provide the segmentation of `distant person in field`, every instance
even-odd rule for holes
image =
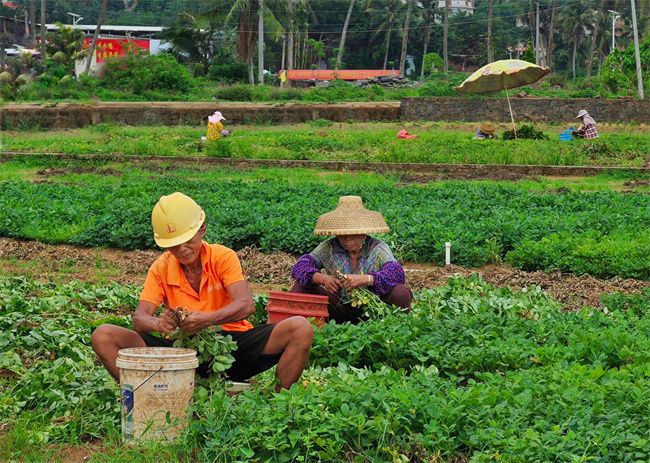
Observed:
[[[592,139],[599,138],[598,132],[596,128],[596,121],[591,117],[587,111],[583,109],[584,110],[580,110],[576,118],[581,120],[581,126],[572,133],[575,138],[579,138]]]
[[[230,135],[230,131],[225,129],[222,121],[226,119],[225,118],[220,111],[216,111],[214,114],[208,117],[208,124],[206,141],[215,141],[219,139]]]
[[[485,122],[480,125],[475,134],[475,139],[494,139],[495,137],[496,127],[493,123],[489,122]]]
[[[412,302],[412,293],[405,285],[405,273],[386,243],[368,235],[372,233],[387,233],[389,229],[382,215],[378,212],[367,210],[359,196],[344,196],[339,199],[338,208],[319,217],[314,231],[318,235],[333,236],[316,247],[311,253],[301,256],[292,269],[292,276],[296,282],[290,291],[329,296],[329,319],[341,323],[348,322],[356,324],[362,319],[363,309],[352,307],[349,292],[355,288],[364,287],[376,294],[386,303],[409,310]]]
[[[237,255],[234,251],[222,245],[206,243],[203,239],[206,233],[206,216],[201,207],[191,198],[181,193],[177,192],[167,196],[162,196],[153,209],[151,217],[155,242],[166,251],[150,267],[138,305],[132,317],[134,331],[110,324],[101,325],[92,333],[92,347],[110,374],[119,381],[119,369],[115,366],[119,349],[134,347],[172,347],[173,340],[164,338],[177,328],[193,335],[206,328],[220,324],[223,334],[230,335],[238,347],[233,353],[235,361],[226,374],[232,381],[243,381],[277,365],[276,375],[279,381],[277,389],[288,388],[299,379],[307,362],[313,336],[313,327],[306,318],[295,316],[277,323],[255,327],[245,319],[255,312],[255,305]],[[174,313],[177,308],[190,313],[178,323]],[[197,372],[206,377],[209,371],[205,365],[201,365]],[[156,314],[162,306],[162,314]]]

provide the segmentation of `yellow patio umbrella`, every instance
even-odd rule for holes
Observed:
[[[501,60],[490,63],[482,67],[469,76],[460,86],[456,87],[457,90],[464,93],[487,93],[505,90],[513,128],[516,138],[516,131],[514,119],[508,93],[508,89],[530,84],[535,82],[550,72],[549,68],[539,66],[526,61],[513,59]]]

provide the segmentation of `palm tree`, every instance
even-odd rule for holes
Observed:
[[[89,50],[84,73],[88,74],[91,64],[96,45],[101,28],[105,15],[107,7],[108,0],[103,0],[101,5],[96,27],[92,42]]]
[[[401,50],[400,59],[400,65],[399,69],[400,71],[400,75],[404,76],[405,69],[406,55],[408,42],[408,38],[411,18],[413,5],[413,0],[408,0],[406,17],[405,20],[404,33],[403,33]]]
[[[296,54],[294,49],[294,45],[297,32],[298,24],[302,23],[309,5],[307,0],[285,0],[284,4],[285,8],[280,12],[286,33],[287,44],[286,61],[287,64],[286,69],[290,70],[294,68],[294,58]]]
[[[83,49],[84,39],[84,35],[83,31],[58,23],[57,24],[58,30],[47,34],[47,48],[48,55],[58,59],[57,53],[61,53],[65,56],[62,60],[71,71],[74,66],[75,61],[85,56]]]
[[[551,0],[551,6],[550,4],[551,14],[549,24],[548,33],[548,37],[546,57],[547,62],[546,63],[547,67],[551,68],[552,64],[552,58],[554,43],[553,44],[555,28],[556,12],[556,0]]]
[[[339,67],[342,61],[343,52],[344,50],[347,31],[354,6],[356,0],[350,0],[349,8],[347,14],[344,24],[343,28],[340,42],[335,65],[335,69],[339,69]]]
[[[170,45],[170,51],[180,62],[195,63],[200,63],[203,68],[203,73],[207,72],[213,57],[224,47],[230,45],[230,38],[233,31],[229,29],[224,30],[212,20],[208,22],[202,21],[188,13],[181,13],[178,21],[162,31],[161,38],[165,43]]]
[[[494,56],[492,44],[492,32],[493,14],[494,0],[488,0],[488,11],[487,34],[487,62],[490,63],[494,61]]]
[[[29,16],[30,26],[29,24],[30,35],[31,39],[35,42],[35,27],[36,13],[36,9],[35,0],[29,0]]]
[[[214,19],[221,18],[220,12],[225,8],[229,10],[225,17],[225,25],[235,16],[237,16],[237,54],[240,59],[248,65],[248,78],[250,84],[254,84],[254,69],[253,58],[258,36],[259,14],[261,8],[265,24],[272,37],[276,39],[281,37],[284,30],[275,17],[273,10],[281,0],[273,1],[268,0],[261,4],[260,0],[221,0],[215,4],[215,9],[202,14],[202,17]],[[263,62],[259,64],[263,67]]]
[[[596,46],[598,39],[598,35],[600,23],[602,22],[602,18],[605,7],[606,0],[601,0],[598,8],[596,11],[590,45],[589,53],[587,57],[587,65],[586,72],[587,76],[591,76],[594,56],[596,50]]]
[[[593,26],[594,16],[593,11],[590,7],[589,0],[580,0],[579,2],[565,8],[558,15],[558,20],[562,33],[562,39],[568,44],[572,45],[571,60],[571,65],[573,78],[576,79],[576,63],[579,46],[580,48],[586,35],[586,31]]]
[[[443,41],[443,49],[444,71],[446,75],[449,69],[448,64],[448,41],[449,19],[449,12],[451,5],[451,0],[445,0],[444,15]]]
[[[371,37],[372,40],[383,34],[384,38],[382,48],[384,51],[383,66],[383,70],[387,69],[388,57],[390,48],[392,32],[396,29],[401,32],[401,24],[399,20],[399,15],[401,8],[401,0],[386,0],[382,2],[377,2],[377,7],[372,8],[373,1],[368,1],[366,10],[370,18],[381,17],[381,22],[373,27],[374,31]],[[427,0],[431,2],[436,0]]]
[[[40,29],[41,41],[40,47],[41,49],[41,54],[43,61],[46,57],[46,0],[41,0],[41,31]]]
[[[424,33],[423,42],[423,53],[420,79],[424,79],[424,61],[428,51],[428,47],[437,9],[438,0],[421,0],[422,7],[423,33]]]

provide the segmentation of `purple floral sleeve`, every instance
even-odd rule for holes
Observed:
[[[373,275],[374,279],[374,287],[368,288],[377,294],[381,296],[387,295],[397,284],[405,284],[405,274],[401,265],[395,261],[391,261],[384,264],[379,272],[370,272],[369,274]]]
[[[316,260],[309,254],[305,254],[298,259],[292,270],[292,276],[302,287],[309,288],[313,287],[312,279],[314,274],[318,272],[319,270],[316,264]]]

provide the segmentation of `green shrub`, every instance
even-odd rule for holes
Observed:
[[[246,63],[236,62],[235,63],[221,64],[211,64],[208,71],[208,77],[212,80],[223,83],[245,83],[248,79],[247,67]]]
[[[602,85],[609,90],[616,93],[631,94],[635,94],[637,89],[636,76],[636,61],[635,57],[634,44],[632,42],[624,51],[614,50],[605,60],[602,66],[599,76]],[[640,54],[642,71],[646,76],[650,71],[650,37],[646,37],[640,44]],[[647,78],[644,81],[644,87],[650,90],[650,83]]]
[[[215,98],[220,100],[233,101],[253,101],[253,90],[250,85],[238,84],[234,85],[228,86],[218,88],[215,94]]]
[[[272,87],[268,93],[268,99],[273,100],[279,100],[283,101],[292,100],[301,100],[303,97],[304,91],[297,88],[290,87],[282,88],[276,87]]]
[[[647,254],[650,249],[650,231],[640,231],[632,235],[621,234],[609,235],[593,231],[580,233],[554,233],[544,237],[537,241],[526,240],[515,245],[513,250],[506,255],[506,261],[514,266],[527,270],[538,269],[567,271],[577,274],[588,274],[599,277],[610,277],[615,275],[646,280],[650,280],[650,261]],[[618,220],[626,220],[623,216]]]
[[[444,68],[444,62],[438,53],[427,53],[424,57],[424,65],[423,63],[424,71],[424,76],[428,77],[435,73],[442,71]]]
[[[147,91],[157,91],[177,93],[189,92],[191,84],[191,77],[186,67],[176,61],[173,56],[165,54],[152,56],[131,54],[126,56],[109,58],[106,62],[102,74],[102,85],[109,88],[129,89],[136,94],[141,94]]]
[[[551,86],[558,86],[563,88],[566,86],[567,82],[567,78],[565,74],[553,72],[545,78],[544,82],[548,83]]]
[[[549,140],[549,137],[540,130],[536,130],[532,124],[530,125],[525,124],[517,129],[516,138],[513,130],[504,131],[502,137],[503,140],[525,139],[545,140]]]
[[[205,152],[207,156],[211,157],[228,158],[233,157],[233,153],[232,146],[229,139],[227,137],[212,141],[206,142]]]

